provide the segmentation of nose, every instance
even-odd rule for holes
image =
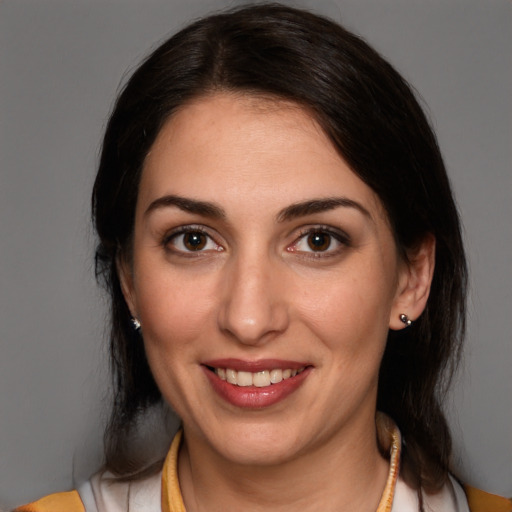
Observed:
[[[285,300],[282,279],[282,272],[266,258],[249,261],[240,258],[231,265],[224,276],[222,298],[218,316],[218,323],[221,330],[241,343],[247,345],[261,345],[274,338],[285,331],[289,324],[288,306]]]

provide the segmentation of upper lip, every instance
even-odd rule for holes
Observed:
[[[228,368],[237,371],[243,371],[255,373],[266,370],[279,369],[299,369],[310,365],[310,363],[302,361],[296,361],[277,359],[244,360],[233,358],[223,358],[221,359],[209,360],[202,363],[205,366],[216,368]]]

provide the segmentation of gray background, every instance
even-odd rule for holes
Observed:
[[[94,240],[89,222],[89,197],[102,132],[120,80],[158,42],[192,18],[237,2],[199,0],[187,1],[4,0],[0,2],[0,504],[6,507],[58,490],[66,490],[92,472],[101,461],[101,434],[107,385],[104,339],[105,301],[94,282],[92,260]],[[512,4],[506,0],[378,0],[296,1],[341,21],[375,45],[415,86],[426,104],[445,156],[463,218],[472,275],[468,342],[463,372],[447,405],[456,442],[455,465],[469,483],[512,497],[512,343],[512,175],[511,168]]]

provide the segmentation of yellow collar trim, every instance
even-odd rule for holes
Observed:
[[[390,512],[392,508],[393,500],[400,467],[401,441],[401,435],[399,430],[393,420],[383,413],[377,412],[376,419],[377,433],[379,445],[386,451],[389,451],[390,465],[387,481],[378,507],[376,512]]]
[[[170,449],[164,463],[162,475],[162,512],[186,512],[181,493],[178,477],[178,455],[183,433],[184,432],[180,429],[173,439]]]

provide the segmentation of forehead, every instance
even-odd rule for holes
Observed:
[[[163,126],[158,135],[146,158],[146,168],[155,158],[160,158],[165,151],[172,147],[174,152],[174,157],[180,157],[189,151],[198,157],[202,156],[202,151],[208,151],[210,157],[213,149],[218,148],[217,156],[225,156],[249,149],[251,155],[261,154],[276,155],[301,139],[302,144],[308,143],[304,150],[309,149],[314,145],[321,146],[324,153],[328,151],[335,160],[340,159],[335,149],[328,141],[319,125],[306,109],[293,102],[271,97],[236,93],[217,93],[197,98],[180,107]],[[294,150],[300,150],[296,145]]]
[[[252,203],[280,209],[284,204],[335,195],[344,195],[365,203],[368,208],[381,212],[382,208],[378,197],[348,166],[311,114],[297,104],[277,99],[246,95],[222,93],[199,98],[187,104],[172,116],[162,128],[146,159],[140,189],[141,202],[153,200],[158,194],[177,194],[192,195],[199,199],[217,200],[242,198],[248,209]]]

